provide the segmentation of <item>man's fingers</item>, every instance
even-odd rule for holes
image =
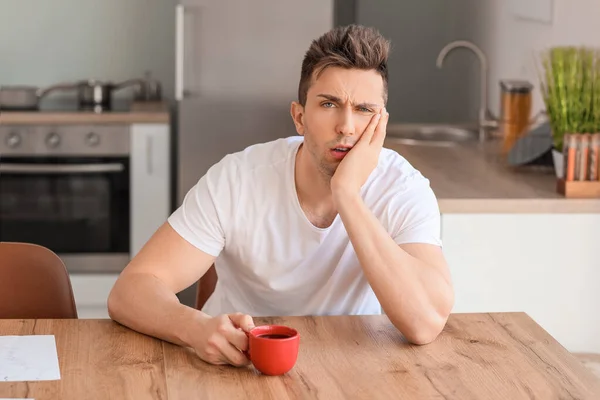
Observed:
[[[223,360],[229,364],[236,366],[241,366],[248,365],[250,361],[248,359],[238,348],[228,341],[228,337],[221,337],[222,341],[218,344],[218,348],[221,353]],[[241,331],[240,333],[245,336]]]
[[[364,133],[361,137],[360,142],[365,142],[366,144],[370,143],[376,128],[381,118],[381,112],[378,113],[372,116],[371,120],[365,129]]]
[[[384,143],[386,135],[387,126],[389,119],[389,112],[388,114],[385,108],[382,111],[382,116],[375,130],[371,140],[371,143],[380,147],[382,147]]]
[[[243,331],[247,332],[254,328],[255,326],[252,317],[249,315],[244,314],[240,313],[237,313],[233,314],[229,314],[229,317],[235,327],[240,327]]]
[[[228,342],[240,350],[244,351],[248,350],[248,336],[243,330],[233,327],[225,331],[221,332]]]
[[[217,336],[213,339],[217,342],[215,344],[221,352],[234,365],[243,365],[240,363],[244,363],[245,356],[239,352],[248,350],[248,338],[245,332],[241,329],[239,325],[248,326],[248,319],[249,317],[251,322],[251,317],[238,313],[240,314],[224,315],[219,318],[219,322],[217,326]]]

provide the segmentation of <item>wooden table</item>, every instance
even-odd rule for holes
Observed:
[[[302,337],[297,365],[286,375],[278,377],[263,376],[251,367],[241,368],[207,365],[191,351],[132,331],[110,320],[0,320],[0,335],[54,334],[56,340],[62,380],[35,382],[0,382],[0,397],[31,397],[37,400],[54,399],[246,399],[430,399],[600,399],[600,381],[535,322],[524,313],[496,313],[492,314],[455,314],[451,316],[445,330],[434,343],[424,346],[407,345],[385,316],[356,316],[257,318],[255,322],[285,324],[296,328]]]

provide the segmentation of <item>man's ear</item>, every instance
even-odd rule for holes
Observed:
[[[296,130],[299,135],[303,136],[305,132],[304,117],[304,107],[299,103],[294,101],[291,105],[290,110],[291,115],[296,128]]]

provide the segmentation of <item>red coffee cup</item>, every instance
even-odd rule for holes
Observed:
[[[280,325],[263,325],[252,329],[247,333],[249,341],[249,348],[247,352],[244,352],[257,370],[266,375],[281,375],[286,373],[292,369],[296,362],[299,350],[299,343],[300,337],[297,331],[292,328]]]

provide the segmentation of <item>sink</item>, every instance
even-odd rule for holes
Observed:
[[[466,142],[476,141],[478,137],[477,132],[473,129],[449,125],[396,125],[388,127],[386,136],[386,140],[391,142],[409,145],[432,146],[454,146]]]

